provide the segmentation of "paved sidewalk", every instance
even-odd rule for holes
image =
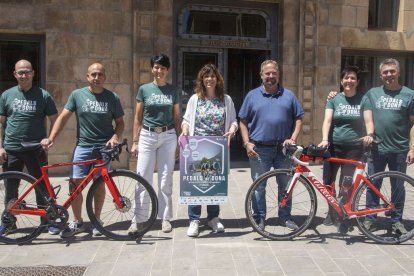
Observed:
[[[92,237],[89,232],[64,240],[48,234],[43,234],[31,244],[21,246],[0,244],[0,274],[12,275],[23,274],[20,269],[26,269],[25,276],[45,266],[65,266],[59,270],[59,275],[83,275],[101,275],[266,275],[414,275],[414,243],[410,242],[395,246],[380,245],[364,239],[355,229],[347,239],[337,233],[335,228],[320,225],[293,241],[277,242],[263,239],[249,227],[244,215],[244,198],[250,183],[250,170],[245,163],[241,168],[232,168],[229,177],[229,203],[221,208],[221,216],[226,229],[226,233],[214,234],[205,225],[199,237],[195,239],[186,236],[188,223],[186,206],[178,206],[178,170],[174,175],[174,211],[173,232],[167,234],[160,232],[160,222],[156,223],[152,231],[148,232],[139,245],[132,241],[122,242],[109,240],[104,237]],[[316,220],[321,223],[327,210],[327,203],[319,201]],[[67,185],[67,179],[55,177],[53,182]],[[321,166],[314,166],[315,172],[320,176],[322,172]],[[72,270],[78,266],[82,269],[75,273],[69,274],[70,267]],[[414,176],[414,166],[409,167],[409,175]],[[203,208],[204,218],[207,211]],[[56,272],[48,275],[58,275]],[[203,226],[207,222],[202,220]]]

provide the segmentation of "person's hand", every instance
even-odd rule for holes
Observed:
[[[133,142],[132,146],[131,151],[130,150],[132,156],[136,158],[138,157],[138,144],[137,142]]]
[[[292,139],[288,138],[290,139],[286,139],[283,143],[283,147],[284,146],[291,144],[295,144],[296,141]]]
[[[318,147],[320,147],[324,148],[328,147],[329,143],[327,140],[322,140],[318,145]]]
[[[226,132],[223,136],[229,138],[227,139],[228,143],[228,146],[230,146],[231,139],[235,137],[235,131],[230,131]]]
[[[223,136],[228,137],[231,139],[232,138],[235,136],[235,131],[230,131],[226,132]]]
[[[246,151],[249,158],[254,158],[258,156],[258,155],[254,150],[254,146],[255,146],[254,144],[249,142],[249,143],[246,144]]]
[[[119,144],[119,142],[117,138],[113,137],[106,143],[106,147],[111,148],[112,148],[117,145]]]
[[[327,100],[329,100],[335,97],[338,93],[337,91],[331,91],[328,93]]]
[[[48,138],[45,138],[41,140],[40,144],[42,145],[43,149],[43,150],[48,151],[48,150],[51,146],[52,148],[53,142],[52,140]]]
[[[362,141],[364,146],[369,146],[373,141],[373,137],[369,135],[362,137]]]
[[[2,163],[6,161],[7,161],[7,154],[4,148],[0,148],[0,162],[2,162]]]
[[[407,155],[406,162],[409,165],[413,164],[414,160],[414,150],[412,149],[410,149]]]

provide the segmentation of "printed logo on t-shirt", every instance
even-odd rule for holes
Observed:
[[[359,117],[360,115],[360,105],[347,105],[340,103],[336,109],[335,108],[335,113],[340,116],[346,116],[355,117]]]
[[[173,103],[172,95],[156,94],[152,94],[148,99],[146,103],[150,105],[172,105]]]
[[[100,113],[107,113],[108,111],[108,103],[106,102],[90,101],[92,100],[87,99],[85,104],[82,107],[83,112]]]
[[[376,103],[376,107],[379,109],[394,110],[400,110],[403,103],[403,100],[401,99],[396,99],[394,98],[381,96],[377,101]]]
[[[14,112],[16,112],[31,113],[36,112],[36,101],[30,100],[23,100],[15,98],[12,103],[12,108]]]

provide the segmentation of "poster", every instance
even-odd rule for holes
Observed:
[[[217,205],[227,203],[228,183],[228,149],[227,138],[222,136],[180,136],[180,142],[180,204],[187,205]]]

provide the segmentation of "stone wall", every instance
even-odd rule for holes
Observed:
[[[283,26],[282,36],[283,82],[285,86],[297,91],[298,97],[301,101],[305,110],[304,125],[300,142],[304,144],[320,142],[321,132],[327,93],[332,90],[339,90],[339,76],[341,64],[341,49],[376,50],[414,52],[414,1],[400,0],[400,14],[397,31],[380,31],[368,29],[368,10],[369,0],[284,0],[282,4]]]
[[[133,88],[132,61],[132,35],[133,27],[132,0],[102,0],[98,1],[82,0],[26,0],[24,1],[0,1],[0,32],[23,34],[44,34],[46,38],[46,88],[53,96],[57,104],[59,111],[61,111],[71,91],[86,85],[86,71],[89,64],[99,61],[103,63],[106,68],[107,75],[106,88],[117,92],[121,98],[125,113],[125,120],[126,126],[124,136],[129,139],[131,138],[133,107],[131,99],[135,92]],[[76,141],[76,123],[75,116],[72,116],[65,128],[59,136],[55,144],[50,150],[49,159],[51,163],[69,161]],[[127,157],[124,153],[120,163],[113,166],[127,166]]]

